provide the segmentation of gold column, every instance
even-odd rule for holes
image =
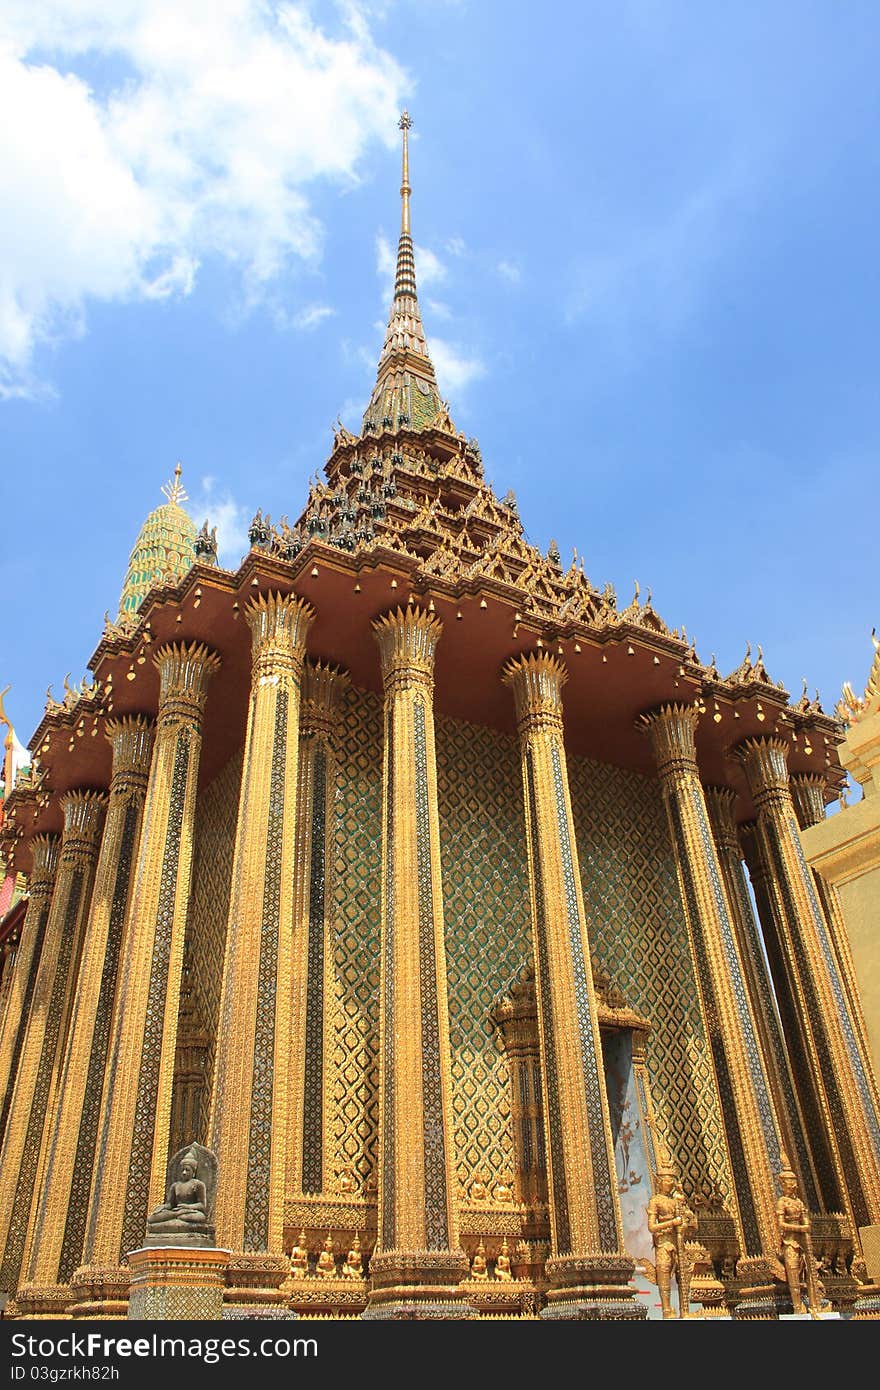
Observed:
[[[739,835],[757,906],[763,943],[788,1054],[798,1105],[804,1121],[804,1131],[811,1158],[811,1167],[818,1190],[816,1211],[840,1210],[844,1204],[838,1164],[832,1150],[829,1120],[823,1097],[817,1093],[811,1057],[812,1047],[804,1010],[798,996],[797,983],[790,970],[783,944],[784,932],[781,923],[781,901],[777,885],[767,863],[764,845],[755,820],[740,824]]]
[[[328,1104],[327,1083],[331,1047],[333,963],[330,930],[332,915],[333,796],[335,777],[334,733],[340,696],[349,678],[334,667],[306,662],[304,677],[297,793],[292,1017],[295,1022],[297,1044],[291,1048],[289,1169],[288,1193],[316,1193],[331,1189],[327,1129]]]
[[[306,636],[315,611],[295,595],[269,594],[255,598],[245,613],[252,633],[252,678],[234,859],[210,1126],[211,1144],[219,1160],[215,1218],[218,1244],[234,1251],[283,1256],[283,1219],[290,1107],[289,1086],[290,1052],[304,1043],[299,1026],[294,1036],[291,1025],[294,849],[300,703]]]
[[[44,1125],[62,1049],[84,925],[89,905],[106,799],[104,792],[74,791],[62,798],[64,822],[55,887],[51,901],[10,1109],[0,1162],[0,1245],[5,1246],[0,1287],[11,1293],[17,1289],[42,1149]]]
[[[31,1316],[70,1300],[66,1287],[82,1256],[103,1085],[107,1062],[114,998],[148,777],[153,734],[150,720],[139,715],[109,722],[106,731],[113,755],[110,791],[58,1095],[50,1121],[46,1172],[26,1259],[27,1287],[20,1291],[19,1306]]]
[[[750,1004],[732,920],[732,913],[711,829],[696,757],[695,734],[699,716],[696,706],[671,703],[642,715],[639,722],[650,738],[657,764],[674,848],[678,877],[707,1036],[709,1040],[734,1182],[738,1233],[744,1255],[759,1260],[774,1254],[778,1241],[776,1207],[780,1149],[778,1128]],[[756,1264],[755,1275],[761,1279],[768,1272]]]
[[[788,745],[782,738],[770,737],[747,739],[730,754],[744,767],[757,813],[758,834],[770,873],[783,954],[807,1047],[813,1087],[828,1127],[828,1137],[835,1153],[842,1193],[855,1228],[880,1223],[880,1121],[872,1073],[866,1066],[857,1027],[853,1024],[834,946],[802,848],[788,778]]]
[[[103,1287],[128,1251],[142,1245],[147,1213],[165,1200],[166,1168],[184,936],[191,880],[193,827],[204,708],[210,680],[221,664],[217,655],[200,643],[163,645],[154,656],[160,679],[158,714],[116,1003],[95,1160],[93,1189],[83,1253],[84,1266],[73,1278],[86,1300],[90,1288]]]
[[[841,979],[846,994],[853,1026],[857,1030],[864,1060],[867,1066],[872,1069],[871,1052],[848,934],[838,894],[834,886],[813,869],[813,879],[836,956]],[[826,820],[824,795],[825,779],[821,774],[795,773],[789,779],[796,818],[801,831]]]
[[[373,1284],[367,1318],[396,1316],[451,1317],[470,1315],[457,1286],[469,1267],[460,1245],[455,1191],[449,1035],[433,709],[433,669],[442,624],[414,605],[388,614],[374,622],[384,686],[382,941],[380,987],[380,1128],[378,1237],[370,1268]]]
[[[518,977],[490,1014],[491,1021],[501,1033],[509,1068],[515,1163],[514,1187],[516,1200],[527,1205],[547,1206],[548,1201],[537,998],[534,969],[529,965]]]
[[[545,1317],[642,1317],[645,1310],[636,1304],[631,1279],[635,1263],[624,1254],[612,1137],[602,1064],[601,1047],[564,749],[561,690],[568,675],[562,663],[543,652],[511,660],[502,675],[514,693],[521,752],[530,882],[551,1227],[551,1257],[545,1269],[550,1285]]]
[[[10,984],[10,988],[0,1036],[0,1094],[3,1098],[0,1114],[0,1143],[4,1135],[35,983],[58,865],[59,838],[54,835],[37,835],[31,840],[32,868],[28,888],[29,898]]]
[[[757,924],[745,881],[741,847],[734,817],[735,789],[727,787],[706,787],[705,793],[710,822],[718,855],[758,1036],[785,1149],[799,1177],[801,1191],[811,1210],[819,1210],[818,1188],[803,1115],[799,1107],[789,1056]]]
[[[19,941],[19,933],[12,933],[3,943],[0,949],[0,1036],[1,1036],[11,993]],[[2,1127],[0,1127],[0,1141],[2,1141]]]

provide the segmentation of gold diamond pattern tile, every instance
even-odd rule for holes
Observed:
[[[650,1018],[654,1026],[648,1043],[647,1064],[655,1108],[689,1190],[717,1184],[726,1195],[731,1188],[721,1119],[706,1038],[704,1034],[667,822],[658,783],[634,773],[584,759],[570,760],[569,775],[587,922],[592,948],[635,1010]]]

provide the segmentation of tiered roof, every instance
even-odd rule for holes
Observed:
[[[393,300],[373,393],[357,436],[338,422],[323,479],[316,478],[295,524],[257,512],[249,531],[251,549],[236,574],[216,567],[216,533],[196,532],[180,505],[179,472],[166,509],[174,512],[179,566],[169,565],[169,545],[144,595],[115,622],[109,620],[90,665],[95,682],[69,687],[60,703],[51,698],[30,746],[36,755],[34,774],[13,795],[4,835],[18,866],[27,869],[27,836],[60,827],[59,797],[72,786],[107,785],[110,747],[98,735],[107,716],[155,709],[158,692],[152,653],[166,641],[201,641],[213,646],[223,659],[206,725],[201,778],[206,783],[225,765],[244,728],[250,676],[247,624],[238,621],[250,598],[274,589],[293,590],[313,604],[317,615],[309,637],[311,657],[346,668],[354,684],[379,692],[381,683],[370,620],[395,605],[418,602],[443,619],[443,639],[436,669],[436,700],[440,712],[513,732],[515,713],[499,676],[509,657],[545,648],[567,662],[566,735],[573,752],[654,776],[655,768],[638,717],[663,701],[697,704],[702,714],[696,742],[705,781],[735,788],[739,821],[755,814],[744,774],[726,755],[738,741],[770,732],[790,741],[790,770],[822,775],[830,800],[845,778],[836,753],[844,727],[804,693],[795,704],[767,671],[760,647],[724,678],[714,660],[703,663],[683,626],[671,629],[637,585],[629,603],[620,604],[611,585],[594,586],[576,553],[566,567],[553,541],[544,553],[526,537],[512,491],[500,498],[486,479],[480,445],[457,429],[437,384],[418,305],[410,222],[409,115],[403,117],[402,213]]]

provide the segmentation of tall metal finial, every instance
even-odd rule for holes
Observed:
[[[409,181],[408,133],[412,126],[413,122],[408,110],[404,109],[402,113],[398,124],[403,134],[402,161],[402,183],[401,187],[402,207],[401,233],[409,234],[411,230],[410,223],[410,203],[411,187]]]
[[[188,500],[188,496],[180,480],[182,472],[182,464],[178,460],[174,474],[174,478],[162,486],[161,490],[171,504],[179,505],[184,501]]]

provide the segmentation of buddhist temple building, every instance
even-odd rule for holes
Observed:
[[[834,892],[806,863],[799,830],[840,796],[844,725],[805,694],[795,701],[769,674],[760,648],[725,676],[638,591],[625,599],[526,538],[515,497],[492,490],[477,441],[460,432],[436,377],[419,305],[410,221],[409,117],[403,113],[402,215],[393,298],[374,388],[357,434],[338,423],[322,480],[278,524],[258,510],[238,570],[218,566],[216,534],[187,517],[179,470],[136,542],[115,620],[108,617],[84,679],[48,705],[30,743],[34,766],[7,798],[0,850],[28,887],[0,1019],[0,1252],[7,1316],[42,1317],[177,1317],[328,1313],[375,1318],[637,1319],[660,1316],[664,1271],[686,1269],[683,1313],[771,1320],[798,1310],[797,1270],[782,1258],[780,1173],[809,1217],[800,1256],[809,1311],[880,1317],[880,1270],[865,1259],[880,1223],[880,1124],[877,1087],[852,955]],[[653,1186],[680,1213],[671,1246],[648,1227]]]

